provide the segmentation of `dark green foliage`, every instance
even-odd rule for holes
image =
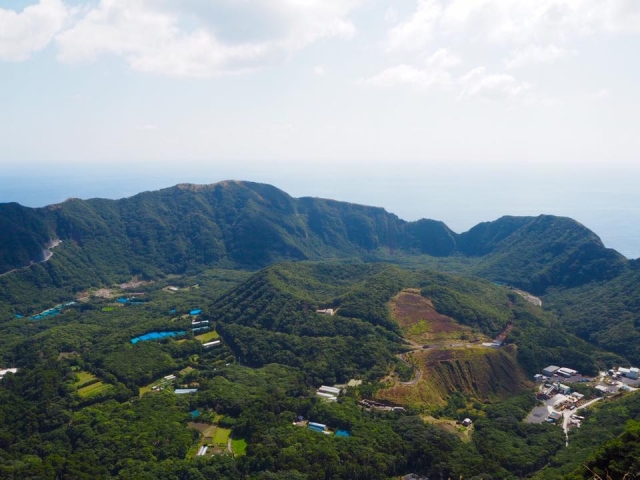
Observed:
[[[592,346],[596,344],[639,363],[640,268],[604,246],[593,233],[570,219],[551,217],[507,217],[479,225],[460,236],[436,221],[405,222],[381,209],[311,198],[295,199],[268,185],[225,181],[213,186],[182,185],[117,201],[76,199],[42,209],[28,209],[14,204],[0,205],[0,271],[19,270],[0,277],[0,363],[20,367],[19,375],[8,374],[0,386],[0,477],[4,478],[257,479],[391,478],[412,471],[434,478],[524,478],[538,473],[539,478],[588,478],[593,473],[615,477],[638,470],[638,424],[626,419],[640,420],[637,396],[630,395],[599,407],[571,436],[570,449],[565,449],[561,430],[548,425],[525,425],[521,420],[536,401],[527,394],[497,405],[470,407],[464,394],[453,394],[439,416],[474,415],[474,432],[468,444],[413,415],[362,411],[352,396],[376,391],[377,383],[395,365],[404,380],[412,374],[395,356],[408,348],[388,310],[388,301],[404,288],[417,288],[443,313],[489,337],[504,333],[521,366],[532,374],[550,363],[569,366],[589,375],[606,366],[628,364],[625,359]],[[248,442],[246,456],[185,459],[198,434],[185,426],[193,409],[203,412],[198,421],[217,421]],[[120,306],[94,298],[38,323],[14,314],[29,315],[74,298],[80,290],[126,282],[134,275],[156,282],[142,287],[147,304]],[[181,315],[196,307],[220,334],[224,345],[206,351],[190,332],[191,318]],[[424,265],[510,284],[542,295],[554,312],[531,306],[511,290],[476,279],[464,279],[424,269]],[[333,405],[314,397],[314,387],[348,380],[355,376],[366,383]],[[297,415],[351,431],[351,438],[334,438],[291,425]],[[172,339],[131,345],[130,338],[149,332],[187,330],[185,342]],[[72,368],[96,376],[83,386],[105,384],[100,394],[89,398],[80,396]],[[138,388],[172,372],[179,377],[164,391],[137,398]],[[340,259],[342,263],[283,263],[249,276],[249,272],[205,268],[259,268],[282,260]],[[54,239],[62,240],[49,261],[21,268],[43,259],[43,248]],[[171,394],[172,386],[197,386],[199,393],[181,397]],[[410,270],[364,260],[383,260],[413,266]],[[333,308],[338,314],[329,317],[315,312],[320,308]],[[182,288],[176,293],[161,290],[170,284]]]
[[[513,319],[512,304],[515,298],[507,289],[497,287],[489,283],[476,280],[470,280],[439,274],[431,274],[422,280],[422,295],[432,300],[438,311],[455,319],[466,325],[478,327],[481,331],[490,336],[495,336],[502,332]]]
[[[567,477],[569,479],[583,479],[596,477],[596,475],[601,478],[625,478],[632,479],[637,478],[640,474],[640,421],[629,420],[622,434],[613,440],[609,441],[596,452],[579,471]]]
[[[557,312],[565,326],[581,338],[628,358],[631,363],[640,365],[640,271],[633,270],[610,282],[548,294],[549,307]]]
[[[592,479],[596,473],[606,480],[606,470],[610,473],[612,478],[623,478],[625,473],[638,474],[638,433],[637,426],[640,421],[640,395],[628,394],[621,398],[614,400],[602,400],[598,402],[585,413],[579,413],[586,417],[580,428],[571,430],[568,448],[561,449],[551,460],[548,467],[540,471],[535,478],[541,480],[572,479]],[[592,474],[586,467],[591,468]]]
[[[597,236],[573,220],[549,216],[515,218],[509,217],[482,224],[463,234],[455,234],[443,223],[430,220],[406,222],[382,209],[313,198],[295,199],[271,186],[246,182],[224,182],[210,186],[181,185],[116,201],[94,199],[86,201],[75,199],[34,211],[14,204],[0,205],[4,239],[0,244],[0,272],[41,260],[43,247],[49,240],[63,240],[54,255],[66,256],[64,262],[53,263],[47,285],[63,288],[89,286],[87,274],[73,280],[66,273],[67,268],[81,269],[102,280],[142,275],[153,278],[165,273],[194,272],[208,266],[255,268],[286,260],[341,258],[377,258],[401,260],[408,255],[429,255],[439,257],[473,256],[472,271],[486,277],[510,283],[535,292],[543,292],[553,286],[570,287],[615,277],[626,268],[626,260],[615,252],[605,249]]]
[[[626,267],[626,259],[614,250],[606,249],[598,237],[585,227],[571,219],[567,218],[544,215],[532,219],[497,243],[494,249],[480,260],[473,271],[483,277],[511,284],[536,294],[541,294],[551,287],[574,287],[595,281],[610,280],[623,273]],[[511,220],[512,225],[518,222]]]

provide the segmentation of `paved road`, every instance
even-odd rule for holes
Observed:
[[[570,419],[572,415],[581,410],[588,407],[599,400],[603,397],[599,397],[594,399],[587,402],[573,410],[564,409],[563,414],[563,429],[565,433],[566,441],[566,446],[569,447],[569,438],[568,434],[569,428],[568,429]]]
[[[13,269],[4,273],[0,274],[0,278],[14,272],[27,268],[31,267],[33,265],[40,263],[45,263],[53,256],[53,252],[51,250],[61,244],[61,240],[55,240],[43,250],[43,255],[44,259],[39,262],[31,262],[30,264],[20,268]]]

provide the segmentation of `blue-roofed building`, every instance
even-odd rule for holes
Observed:
[[[203,312],[202,311],[201,309],[194,309],[189,312],[191,316],[199,315]]]
[[[347,438],[350,437],[350,432],[345,430],[339,429],[338,429],[335,434],[336,437],[343,437]]]
[[[197,389],[175,389],[174,393],[177,394],[188,394],[195,393],[199,390]]]

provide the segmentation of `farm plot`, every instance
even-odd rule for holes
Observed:
[[[78,390],[78,394],[85,399],[89,398],[111,391],[113,388],[113,386],[100,381],[79,389]]]
[[[219,338],[219,334],[215,331],[211,331],[197,336],[195,338],[201,342],[204,343],[215,340]]]

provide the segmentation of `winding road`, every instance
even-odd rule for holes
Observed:
[[[37,262],[33,261],[28,265],[18,268],[10,270],[4,273],[0,274],[0,277],[2,277],[18,271],[27,268],[31,267],[33,265],[47,262],[53,255],[52,250],[59,245],[63,241],[57,239],[48,243],[42,253],[43,255],[43,260]]]

